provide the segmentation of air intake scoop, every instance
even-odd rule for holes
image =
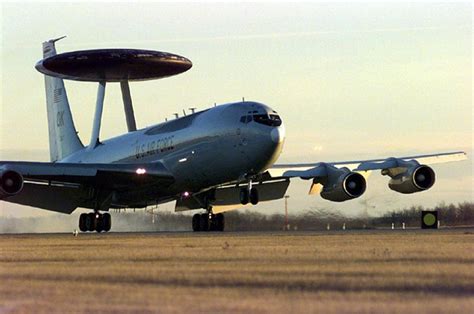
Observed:
[[[149,50],[127,49],[96,49],[92,50],[75,51],[59,54],[40,60],[35,66],[38,71],[47,75],[64,79],[94,82],[110,82],[151,80],[163,78],[179,74],[189,70],[192,66],[192,62],[188,59],[181,56],[169,53]]]

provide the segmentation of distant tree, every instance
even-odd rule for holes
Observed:
[[[390,211],[379,217],[348,217],[341,212],[325,208],[313,208],[307,211],[302,211],[298,214],[290,214],[288,219],[292,230],[295,226],[299,230],[325,230],[329,223],[332,230],[341,228],[344,223],[348,229],[390,227],[393,222],[398,228],[403,223],[411,227],[419,227],[421,211],[425,209],[421,206],[412,206],[404,209]],[[140,210],[135,212],[130,211],[117,213],[112,211],[114,224],[112,230],[119,231],[191,231],[190,219],[194,212],[184,213],[160,212],[159,210],[149,211]],[[45,217],[13,218],[4,217],[0,221],[0,233],[37,232],[69,232],[77,227],[77,213],[72,216],[59,214]],[[285,216],[281,214],[266,215],[260,212],[245,210],[247,211],[232,211],[225,214],[226,231],[275,231],[282,230],[285,223]],[[442,226],[474,226],[474,202],[465,202],[456,205],[441,203],[428,210],[437,210]]]

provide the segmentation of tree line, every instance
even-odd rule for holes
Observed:
[[[431,208],[424,208],[420,206],[414,206],[405,209],[389,211],[380,216],[356,217],[348,216],[339,211],[320,208],[294,214],[288,214],[288,225],[284,214],[269,214],[253,211],[232,211],[225,214],[225,231],[276,231],[285,229],[302,231],[307,230],[339,230],[343,228],[350,229],[364,229],[391,228],[392,224],[398,229],[404,224],[408,228],[420,228],[422,210],[437,210],[441,227],[466,226],[474,226],[474,203],[470,202],[456,204],[441,204]],[[133,211],[129,210],[118,212],[112,212],[113,226],[112,231],[191,231],[191,217],[194,212],[188,213],[180,213],[140,210]],[[57,232],[67,232],[77,229],[78,212],[72,215],[57,214],[49,216],[21,218],[0,218],[0,233]]]

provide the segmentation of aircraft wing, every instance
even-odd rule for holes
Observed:
[[[101,189],[111,191],[118,191],[133,188],[156,185],[168,185],[174,182],[174,178],[162,163],[157,162],[145,165],[135,164],[99,164],[65,163],[25,162],[7,162],[0,162],[1,187],[0,192],[0,199],[9,202],[32,206],[55,211],[69,213],[79,206],[83,200],[90,197],[91,189]],[[11,188],[4,186],[8,179],[10,180]]]
[[[325,199],[337,202],[341,202],[359,197],[365,192],[367,186],[366,181],[372,170],[381,170],[381,175],[388,175],[391,179],[388,184],[389,188],[399,193],[408,194],[424,191],[432,187],[435,182],[435,172],[427,165],[458,161],[468,159],[465,152],[453,152],[402,157],[340,162],[326,162],[303,164],[287,164],[273,165],[262,177],[274,179],[292,178],[297,177],[308,180],[312,179],[309,195],[318,193]]]
[[[323,176],[327,174],[325,165],[330,165],[339,168],[347,167],[350,170],[359,172],[364,171],[379,170],[393,168],[397,168],[400,161],[415,161],[419,164],[424,164],[428,165],[459,161],[467,159],[466,153],[461,151],[453,152],[433,154],[419,155],[394,158],[394,157],[379,159],[353,161],[333,162],[306,163],[304,164],[277,164],[270,168],[268,172],[272,178],[287,178],[298,177],[306,179]]]
[[[253,185],[258,191],[260,201],[265,201],[281,199],[286,193],[291,178],[313,179],[309,194],[320,193],[323,198],[332,201],[341,202],[361,196],[366,190],[366,180],[372,170],[382,170],[382,174],[391,176],[392,180],[389,186],[392,190],[402,193],[414,193],[428,189],[435,183],[434,171],[425,165],[465,160],[467,156],[463,151],[446,153],[410,156],[403,157],[340,162],[325,162],[302,164],[277,164],[255,178]],[[226,186],[222,186],[194,195],[190,198],[177,200],[175,211],[182,211],[207,207],[205,202],[210,200],[214,213],[236,209],[242,207],[240,200],[240,188],[247,186],[247,182],[237,181]]]

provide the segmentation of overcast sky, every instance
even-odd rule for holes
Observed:
[[[211,3],[173,4],[147,3],[134,4],[120,3],[19,3],[1,4],[1,159],[19,160],[24,159],[48,161],[48,139],[43,77],[33,67],[41,57],[41,41],[65,35],[69,36],[56,44],[58,52],[94,48],[123,47],[159,50],[180,54],[192,60],[193,68],[185,74],[159,81],[132,83],[131,87],[138,127],[144,127],[157,123],[189,107],[207,108],[213,105],[245,99],[266,103],[280,113],[287,129],[287,138],[280,162],[309,162],[345,160],[460,150],[472,154],[473,116],[472,93],[472,5],[468,3],[441,4],[417,3],[315,3],[311,4],[251,3],[216,4]],[[290,189],[290,209],[297,210],[324,207],[360,213],[367,202],[374,213],[414,204],[430,206],[443,202],[473,201],[473,166],[471,158],[466,162],[436,166],[437,184],[429,191],[407,196],[388,190],[386,178],[374,173],[368,183],[368,190],[363,198],[341,204],[327,202],[317,196],[307,197],[308,182],[296,182]],[[78,131],[85,143],[90,136],[96,90],[93,83],[65,82]],[[101,137],[108,138],[126,132],[119,85],[108,84]],[[40,211],[1,202],[1,215],[31,215]],[[266,212],[283,209],[283,200],[259,205],[256,209]]]

